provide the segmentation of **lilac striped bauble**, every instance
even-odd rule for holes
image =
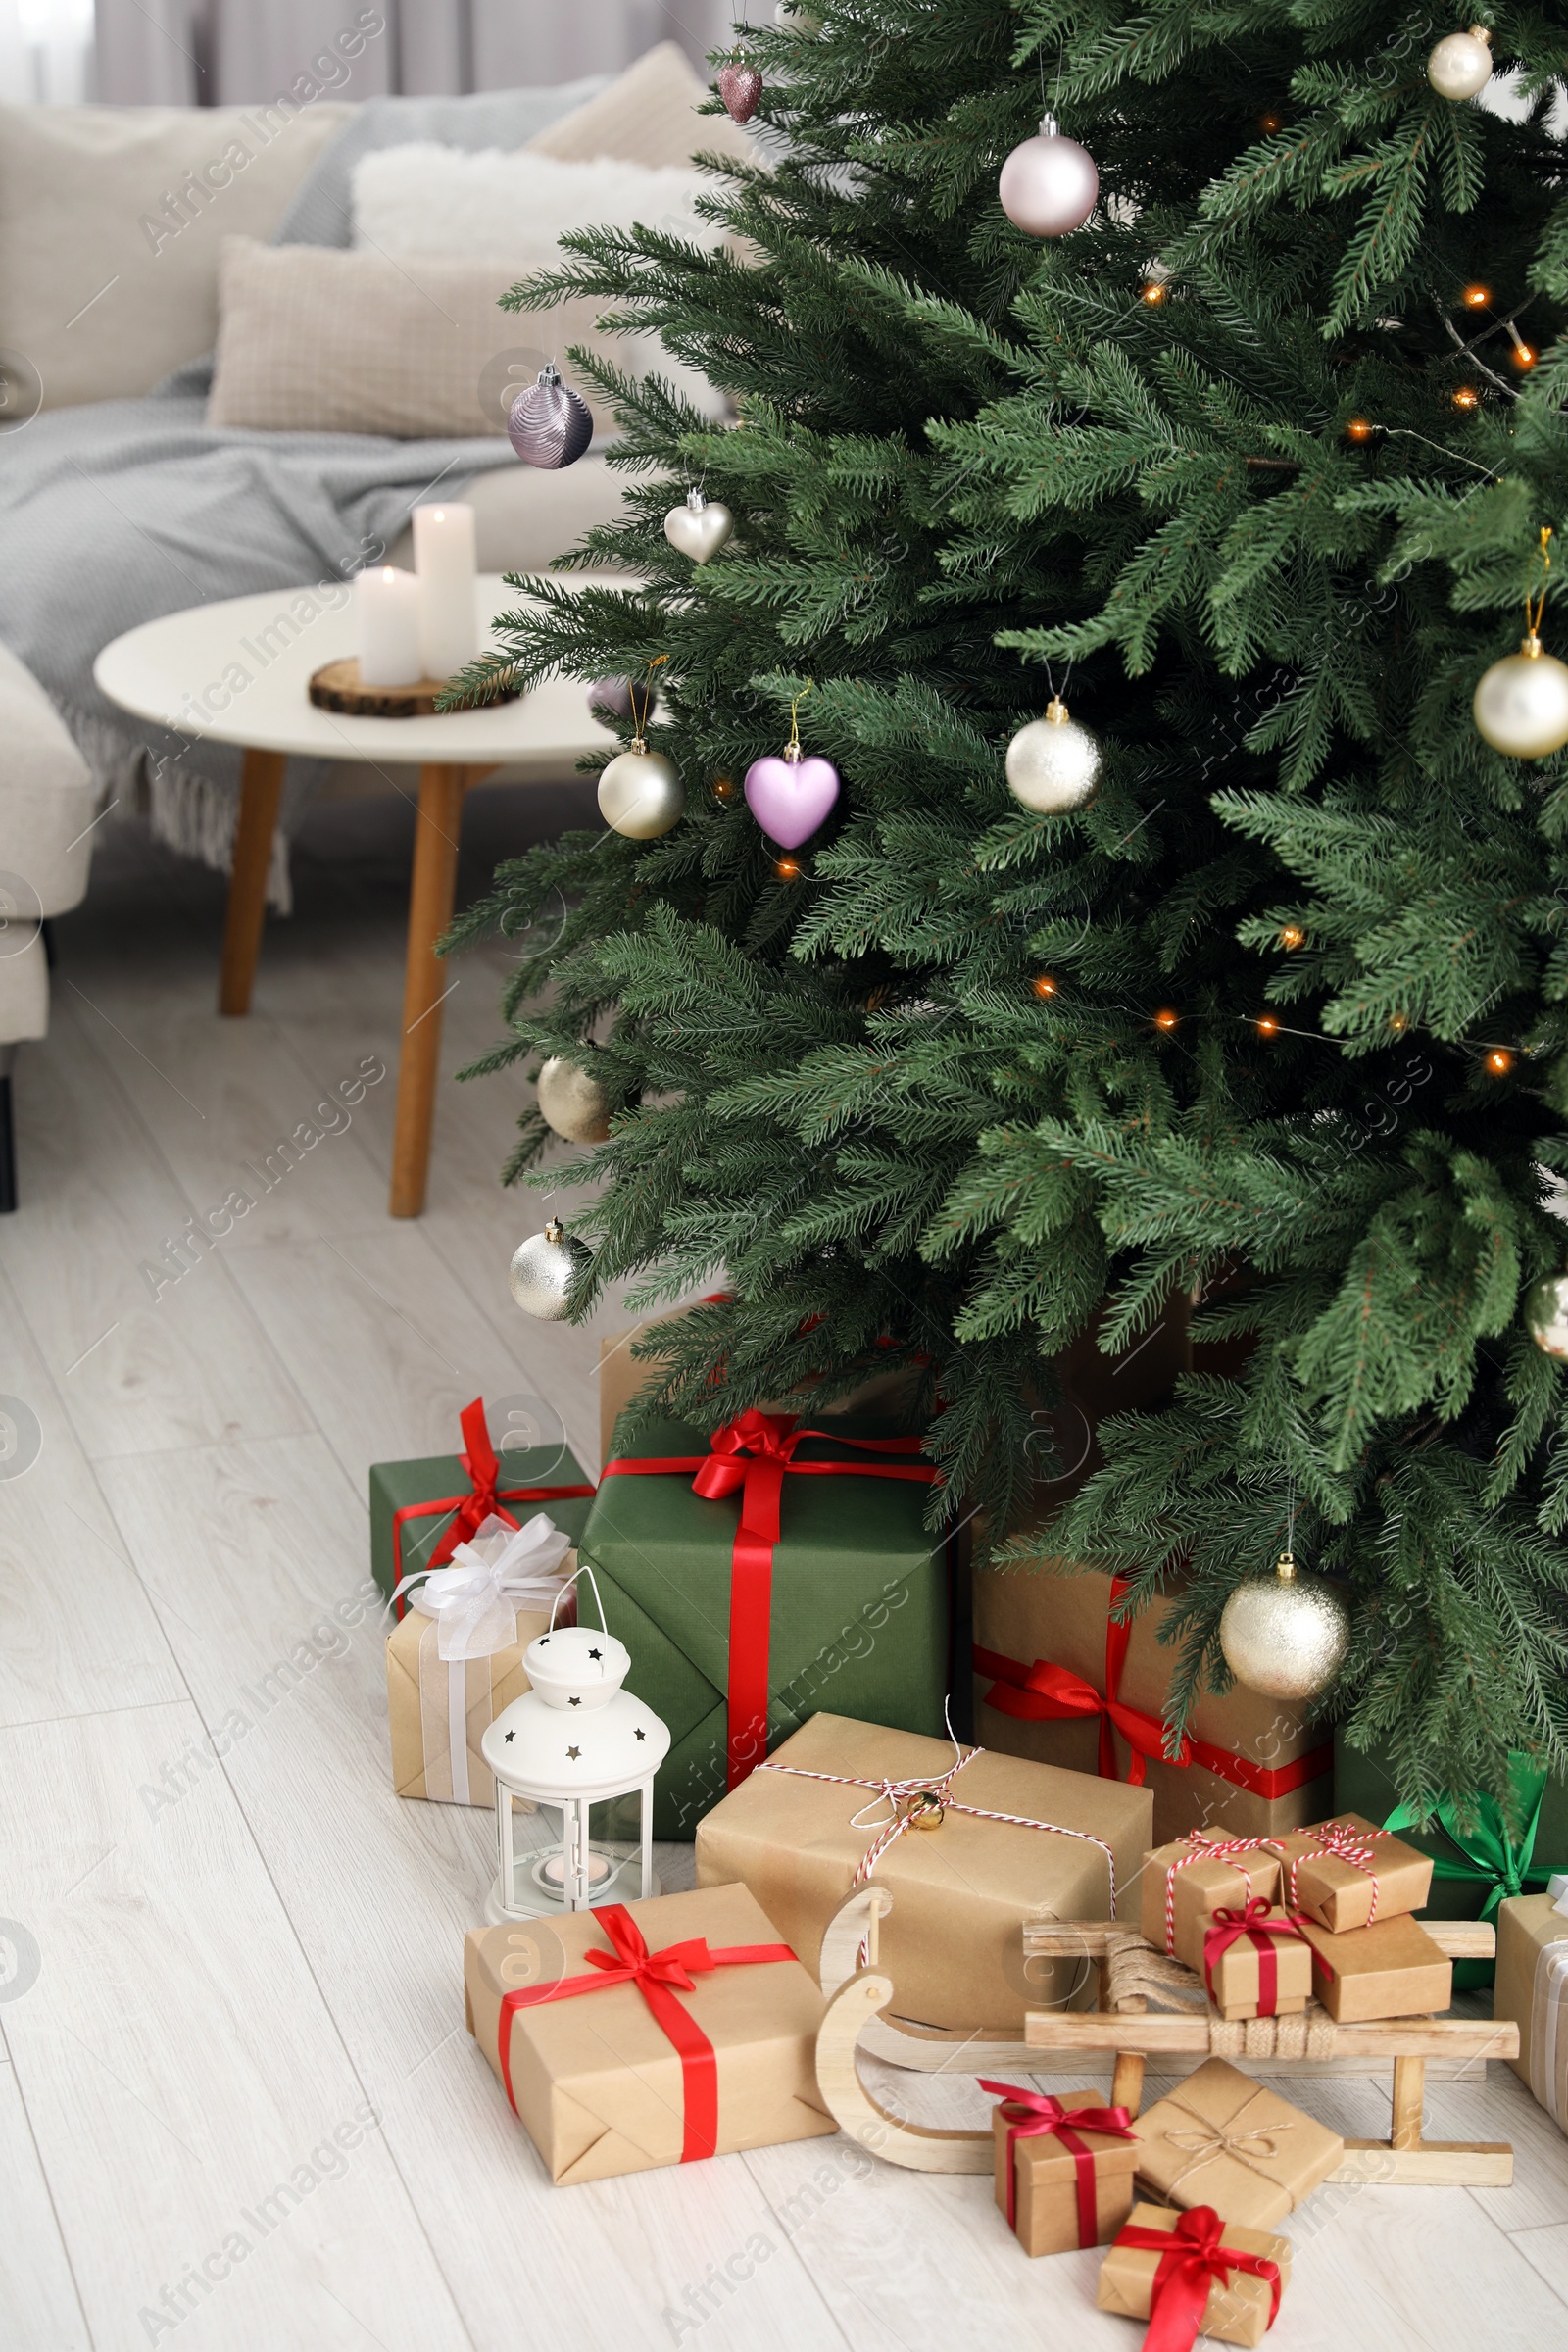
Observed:
[[[560,469],[574,463],[588,449],[593,433],[592,414],[579,395],[564,385],[553,365],[545,367],[534,385],[519,392],[509,409],[508,435],[517,456],[525,463],[544,469]]]

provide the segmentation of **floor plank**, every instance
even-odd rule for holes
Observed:
[[[4,2213],[6,2259],[0,2262],[0,2341],[20,2352],[88,2352],[89,2338],[46,2180],[12,2065],[0,2062],[0,2213]]]

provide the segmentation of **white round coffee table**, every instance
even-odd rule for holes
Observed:
[[[551,679],[514,701],[478,710],[401,719],[351,717],[318,709],[309,701],[309,679],[320,666],[355,651],[356,626],[349,585],[328,584],[224,600],[152,620],[115,639],[96,659],[94,678],[107,699],[157,727],[244,749],[242,794],[233,849],[219,999],[223,1015],[248,1013],[264,923],[266,886],[286,760],[292,755],[419,768],[419,796],[411,887],[402,1046],[390,1201],[393,1216],[417,1216],[424,1205],[445,983],[433,947],[452,917],[462,806],[467,788],[502,765],[541,783],[565,780],[583,755],[613,740],[590,714],[580,682]],[[476,586],[481,647],[490,643],[493,617],[527,602],[499,575],[482,575]],[[626,586],[625,575],[584,576],[570,584]]]

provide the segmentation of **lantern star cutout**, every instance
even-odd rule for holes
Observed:
[[[569,1760],[579,1760],[581,1751],[579,1747],[573,1745],[568,1747],[566,1753]]]
[[[508,1731],[505,1735],[505,1741],[509,1743],[514,1740],[515,1734],[512,1731]]]
[[[641,1727],[634,1729],[634,1737],[636,1740],[641,1741],[646,1740],[646,1733]]]
[[[581,1702],[580,1697],[575,1695],[568,1698],[568,1705],[573,1707],[580,1706]]]
[[[590,1659],[596,1661],[602,1660],[602,1651],[597,1648],[591,1648],[587,1654]]]

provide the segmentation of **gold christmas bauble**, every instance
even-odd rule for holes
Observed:
[[[1494,69],[1488,29],[1475,24],[1466,31],[1454,33],[1439,41],[1429,54],[1427,73],[1430,85],[1441,95],[1456,104],[1477,95],[1490,79]]]
[[[1473,715],[1478,731],[1492,747],[1510,757],[1533,760],[1545,757],[1568,743],[1568,665],[1544,651],[1540,638],[1532,633],[1522,640],[1520,654],[1497,661],[1482,675],[1473,697]]]
[[[607,1090],[576,1062],[555,1054],[543,1063],[535,1085],[539,1111],[552,1130],[564,1139],[583,1144],[601,1144],[609,1135],[609,1096]]]
[[[1282,1555],[1273,1578],[1251,1580],[1238,1587],[1226,1603],[1219,1627],[1222,1651],[1236,1679],[1250,1689],[1272,1697],[1297,1700],[1314,1699],[1333,1681],[1347,1653],[1350,1631],[1348,1612],[1340,1591],[1321,1577],[1298,1575],[1290,1552]]]
[[[1005,775],[1008,789],[1023,806],[1039,813],[1059,814],[1080,808],[1094,795],[1102,760],[1097,738],[1070,718],[1066,706],[1057,696],[1048,707],[1045,717],[1024,726],[1009,742],[1005,758]]]
[[[541,1320],[564,1320],[568,1310],[569,1290],[577,1271],[590,1255],[584,1245],[568,1237],[559,1220],[552,1219],[544,1231],[525,1240],[513,1255],[509,1279],[513,1297],[521,1309]]]
[[[1568,1358],[1568,1276],[1548,1276],[1538,1281],[1531,1287],[1525,1300],[1525,1319],[1533,1341],[1544,1353],[1558,1359]]]
[[[608,763],[598,779],[598,806],[608,825],[631,839],[646,840],[663,836],[680,820],[685,808],[685,793],[677,770],[668,757],[651,752],[639,738]]]

